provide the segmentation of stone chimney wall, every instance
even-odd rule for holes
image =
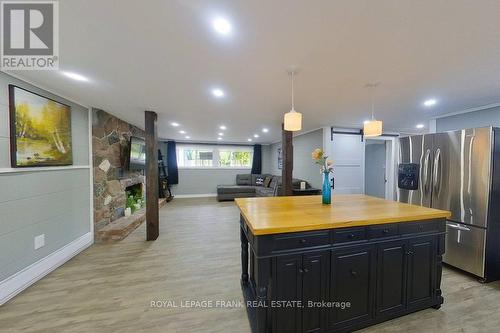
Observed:
[[[93,147],[94,200],[94,228],[96,232],[113,221],[123,216],[126,203],[125,187],[139,183],[144,184],[145,180],[143,171],[127,171],[129,141],[131,136],[144,138],[144,131],[102,110],[97,109],[93,109],[92,139]]]

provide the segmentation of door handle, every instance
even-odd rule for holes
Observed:
[[[438,182],[438,177],[441,173],[441,152],[440,148],[437,148],[434,160],[433,180],[433,187],[434,189],[437,193],[438,194],[440,190],[440,185],[441,177],[439,177],[439,181]]]
[[[427,192],[428,192],[429,184],[429,169],[430,163],[429,165],[430,153],[430,149],[427,149],[424,160],[423,180],[422,182],[424,187],[424,191]]]
[[[467,227],[461,226],[458,224],[446,223],[446,227],[447,226],[453,229],[464,231],[470,231],[471,229]]]

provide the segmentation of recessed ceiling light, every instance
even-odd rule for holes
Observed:
[[[180,134],[184,134],[187,132],[183,130],[180,130],[179,132]]]
[[[219,127],[221,130],[225,130],[228,128],[226,126],[222,125]]]
[[[250,138],[248,138],[247,141],[250,142],[253,140]]]
[[[423,102],[424,107],[425,106],[428,107],[433,106],[437,104],[437,100],[435,99],[429,99]]]
[[[218,88],[214,88],[213,90],[212,88],[212,93],[214,97],[219,98],[225,97],[224,96],[225,94],[223,90]]]
[[[171,122],[170,125],[174,127],[176,127],[180,126],[179,123],[175,122]]]
[[[218,137],[217,140],[219,140],[219,141],[223,139],[220,137]]]
[[[190,139],[190,136],[185,136],[185,139]]]
[[[88,82],[89,80],[89,79],[79,74],[73,72],[63,71],[62,74],[69,78],[73,79],[74,80],[84,82]]]
[[[227,19],[220,17],[215,19],[212,22],[213,29],[220,34],[224,35],[228,35],[231,32],[232,28],[231,24],[230,23]]]
[[[417,124],[416,127],[417,129],[421,129],[425,127],[425,125],[423,124]]]
[[[252,135],[255,137],[253,138],[258,138],[260,136],[257,134]]]
[[[269,132],[269,129],[265,128],[264,129],[263,127],[262,132],[267,133]]]
[[[223,136],[225,134],[221,132],[217,134],[220,136]]]

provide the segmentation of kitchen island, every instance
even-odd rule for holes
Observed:
[[[445,238],[445,222],[450,212],[384,200],[363,195],[340,195],[332,197],[332,205],[321,205],[321,196],[255,198],[240,198],[235,200],[241,212],[241,254],[242,268],[241,281],[253,332],[348,332],[430,307],[439,308],[443,302],[440,288]]]

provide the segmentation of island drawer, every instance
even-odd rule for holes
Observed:
[[[399,226],[399,230],[401,234],[409,234],[425,232],[434,232],[439,230],[439,223],[435,221],[421,221],[423,222],[418,221],[420,222],[403,223]]]
[[[277,235],[273,236],[274,239],[272,251],[281,251],[293,249],[302,248],[321,246],[329,245],[330,243],[329,231],[320,231],[318,232],[310,232],[296,233],[281,235]]]
[[[333,235],[333,242],[336,243],[340,243],[358,241],[366,240],[366,231],[364,227],[360,227],[356,228],[344,228],[336,230],[334,230]]]
[[[370,226],[367,228],[368,238],[372,239],[374,238],[391,237],[398,236],[399,234],[398,225],[396,224],[386,224],[384,225]]]

